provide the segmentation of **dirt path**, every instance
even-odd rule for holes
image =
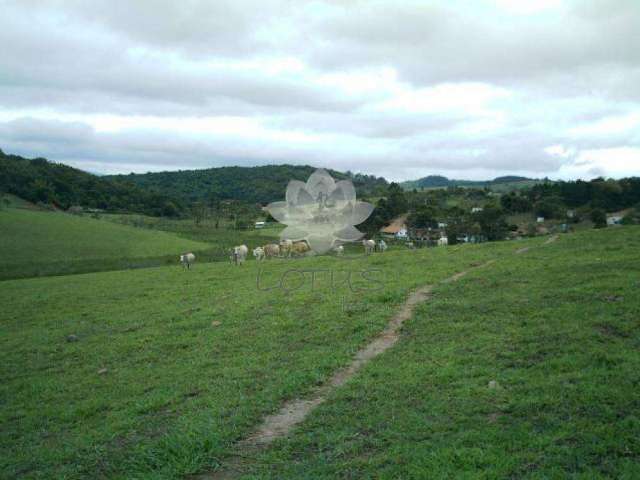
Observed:
[[[552,243],[558,240],[559,236],[560,235],[556,235],[558,234],[551,236],[550,238],[545,241],[543,245],[547,245]]]
[[[554,235],[550,237],[543,243],[543,245],[547,245],[552,243],[558,240],[559,236],[558,235]],[[524,247],[514,252],[517,254],[522,254],[527,252],[531,250],[532,247]]]
[[[367,363],[393,346],[400,339],[400,330],[405,321],[411,318],[417,305],[428,300],[434,287],[433,285],[426,285],[412,292],[382,332],[358,352],[350,363],[344,368],[338,371],[326,382],[315,390],[310,396],[289,401],[276,413],[266,417],[256,431],[236,445],[234,456],[226,460],[223,468],[214,472],[207,473],[191,478],[203,480],[235,479],[248,472],[257,454],[275,440],[287,436],[292,429],[303,421],[311,411],[326,401],[332,391],[346,383]],[[459,280],[472,271],[489,266],[497,260],[491,260],[484,263],[475,265],[444,280],[440,283],[451,283]],[[559,235],[553,235],[542,245],[547,245],[557,240]],[[523,254],[533,247],[524,247],[514,253]]]
[[[433,285],[427,285],[412,292],[396,314],[392,318],[385,329],[369,343],[357,352],[355,356],[348,366],[338,371],[326,382],[315,390],[312,395],[306,398],[295,399],[288,402],[276,413],[266,417],[256,431],[247,438],[236,445],[236,455],[227,461],[222,469],[215,472],[204,474],[193,478],[214,480],[237,478],[248,470],[251,464],[251,458],[276,439],[287,436],[292,429],[306,418],[309,413],[324,402],[333,390],[343,385],[354,376],[367,363],[393,346],[400,339],[400,330],[404,322],[411,318],[416,307],[430,298]],[[441,282],[448,283],[458,281],[471,271],[491,265],[496,260],[491,260],[482,264],[474,266],[467,270],[456,274]]]

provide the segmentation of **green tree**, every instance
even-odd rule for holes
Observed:
[[[162,215],[168,217],[175,217],[179,215],[179,211],[174,203],[170,201],[166,201],[163,206],[162,209]]]
[[[606,212],[602,209],[596,208],[591,211],[591,219],[594,224],[594,228],[607,228],[607,219]]]
[[[475,221],[479,224],[481,233],[484,236],[489,240],[502,240],[506,237],[508,230],[508,225],[505,218],[503,209],[493,206],[487,206],[480,212],[475,213],[473,216]]]
[[[566,210],[563,204],[562,199],[558,196],[550,196],[542,199],[535,203],[534,208],[536,215],[546,218],[557,218],[561,217]]]
[[[202,221],[204,221],[206,217],[207,212],[207,208],[204,202],[198,201],[193,204],[191,211],[192,216],[196,225],[200,225]]]
[[[423,205],[419,207],[415,210],[411,212],[407,219],[408,225],[413,228],[437,228],[438,224],[435,218],[435,213],[434,209],[428,206]]]
[[[408,208],[408,202],[406,197],[404,191],[400,185],[396,183],[390,183],[388,190],[387,203],[387,207],[390,213],[393,217],[407,212]]]
[[[514,213],[524,213],[532,210],[532,206],[530,200],[523,196],[519,195],[512,191],[511,193],[501,196],[500,201],[502,207],[507,211]]]

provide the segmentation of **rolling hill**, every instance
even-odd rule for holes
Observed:
[[[530,179],[526,177],[516,176],[506,176],[498,177],[492,180],[481,181],[463,180],[453,180],[443,176],[433,175],[416,180],[402,182],[401,185],[405,190],[420,189],[455,187],[493,188],[502,189],[505,187],[511,187],[514,189],[527,187],[537,183],[543,182],[543,180]]]
[[[283,199],[289,180],[305,181],[317,168],[312,166],[286,165],[266,165],[253,167],[241,167],[233,166],[194,170],[173,171],[111,176],[105,177],[113,180],[130,182],[146,190],[159,191],[188,203],[199,201],[211,201],[227,199],[233,199],[251,203],[265,204]],[[359,196],[373,196],[383,194],[388,182],[383,178],[370,175],[344,173],[333,170],[327,170],[336,179],[351,179]]]
[[[85,216],[77,216],[60,212],[42,211],[30,208],[6,208],[0,211],[0,279],[75,273],[102,270],[113,270],[139,266],[147,266],[177,262],[177,256],[185,251],[202,251],[212,248],[209,244],[179,237],[175,234],[132,227],[95,219]]]
[[[317,167],[294,165],[273,165],[250,167],[229,167],[122,175],[96,175],[63,164],[51,162],[43,158],[29,159],[15,155],[8,155],[0,150],[0,192],[13,194],[30,201],[51,204],[63,209],[76,205],[90,208],[120,212],[126,211],[156,216],[181,216],[196,202],[214,203],[218,201],[233,200],[247,204],[264,204],[283,199],[289,180],[306,180]],[[371,175],[347,173],[329,170],[335,179],[351,179],[359,196],[378,196],[384,194],[388,183],[384,178]]]
[[[72,206],[81,206],[89,208],[114,211],[130,211],[152,215],[162,215],[177,216],[184,207],[179,201],[163,192],[154,192],[143,189],[125,180],[114,180],[92,174],[63,164],[51,162],[43,158],[28,159],[17,155],[8,155],[0,150],[0,193],[9,193],[32,202],[53,205],[61,209],[67,209]]]

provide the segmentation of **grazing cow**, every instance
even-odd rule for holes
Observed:
[[[410,242],[406,242],[405,244],[407,248],[412,249],[412,250],[416,248],[413,242],[409,241]]]
[[[191,263],[192,265],[195,261],[195,255],[190,252],[179,256],[180,257],[180,261],[184,269],[185,268],[190,269]]]
[[[253,256],[257,259],[255,260],[260,261],[264,260],[265,256],[265,252],[263,248],[262,247],[258,247],[254,249],[253,250]]]
[[[337,256],[342,256],[344,252],[344,246],[340,245],[335,247],[334,247],[333,251],[334,250]]]
[[[377,245],[377,248],[379,252],[384,253],[388,247],[387,246],[386,242],[384,240],[380,240]]]
[[[279,245],[275,244],[268,244],[263,247],[266,259],[267,258],[276,257],[280,255],[280,249]]]
[[[448,246],[448,237],[444,236],[440,238],[437,243],[438,246]]]
[[[369,240],[365,239],[362,241],[365,251],[365,253],[368,255],[374,252],[376,244],[374,240]]]
[[[237,265],[242,265],[246,259],[248,253],[248,249],[246,245],[241,245],[233,248],[231,258],[233,262]]]
[[[292,240],[288,239],[282,239],[280,242],[279,246],[280,250],[280,254],[284,257],[291,257],[292,250],[293,244]]]
[[[301,256],[305,254],[310,251],[310,248],[306,241],[300,241],[298,242],[294,242],[292,246],[292,253],[298,256]]]

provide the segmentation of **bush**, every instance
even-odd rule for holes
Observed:
[[[562,199],[556,196],[550,196],[543,199],[537,202],[534,206],[534,210],[537,216],[547,218],[545,219],[558,218],[561,216],[561,212],[565,211]]]
[[[597,208],[592,210],[590,216],[591,220],[594,224],[594,228],[607,228],[607,219],[606,212],[602,209]]]
[[[623,225],[632,225],[640,223],[640,210],[636,207],[635,209],[631,210],[628,214],[623,217],[622,222]]]

